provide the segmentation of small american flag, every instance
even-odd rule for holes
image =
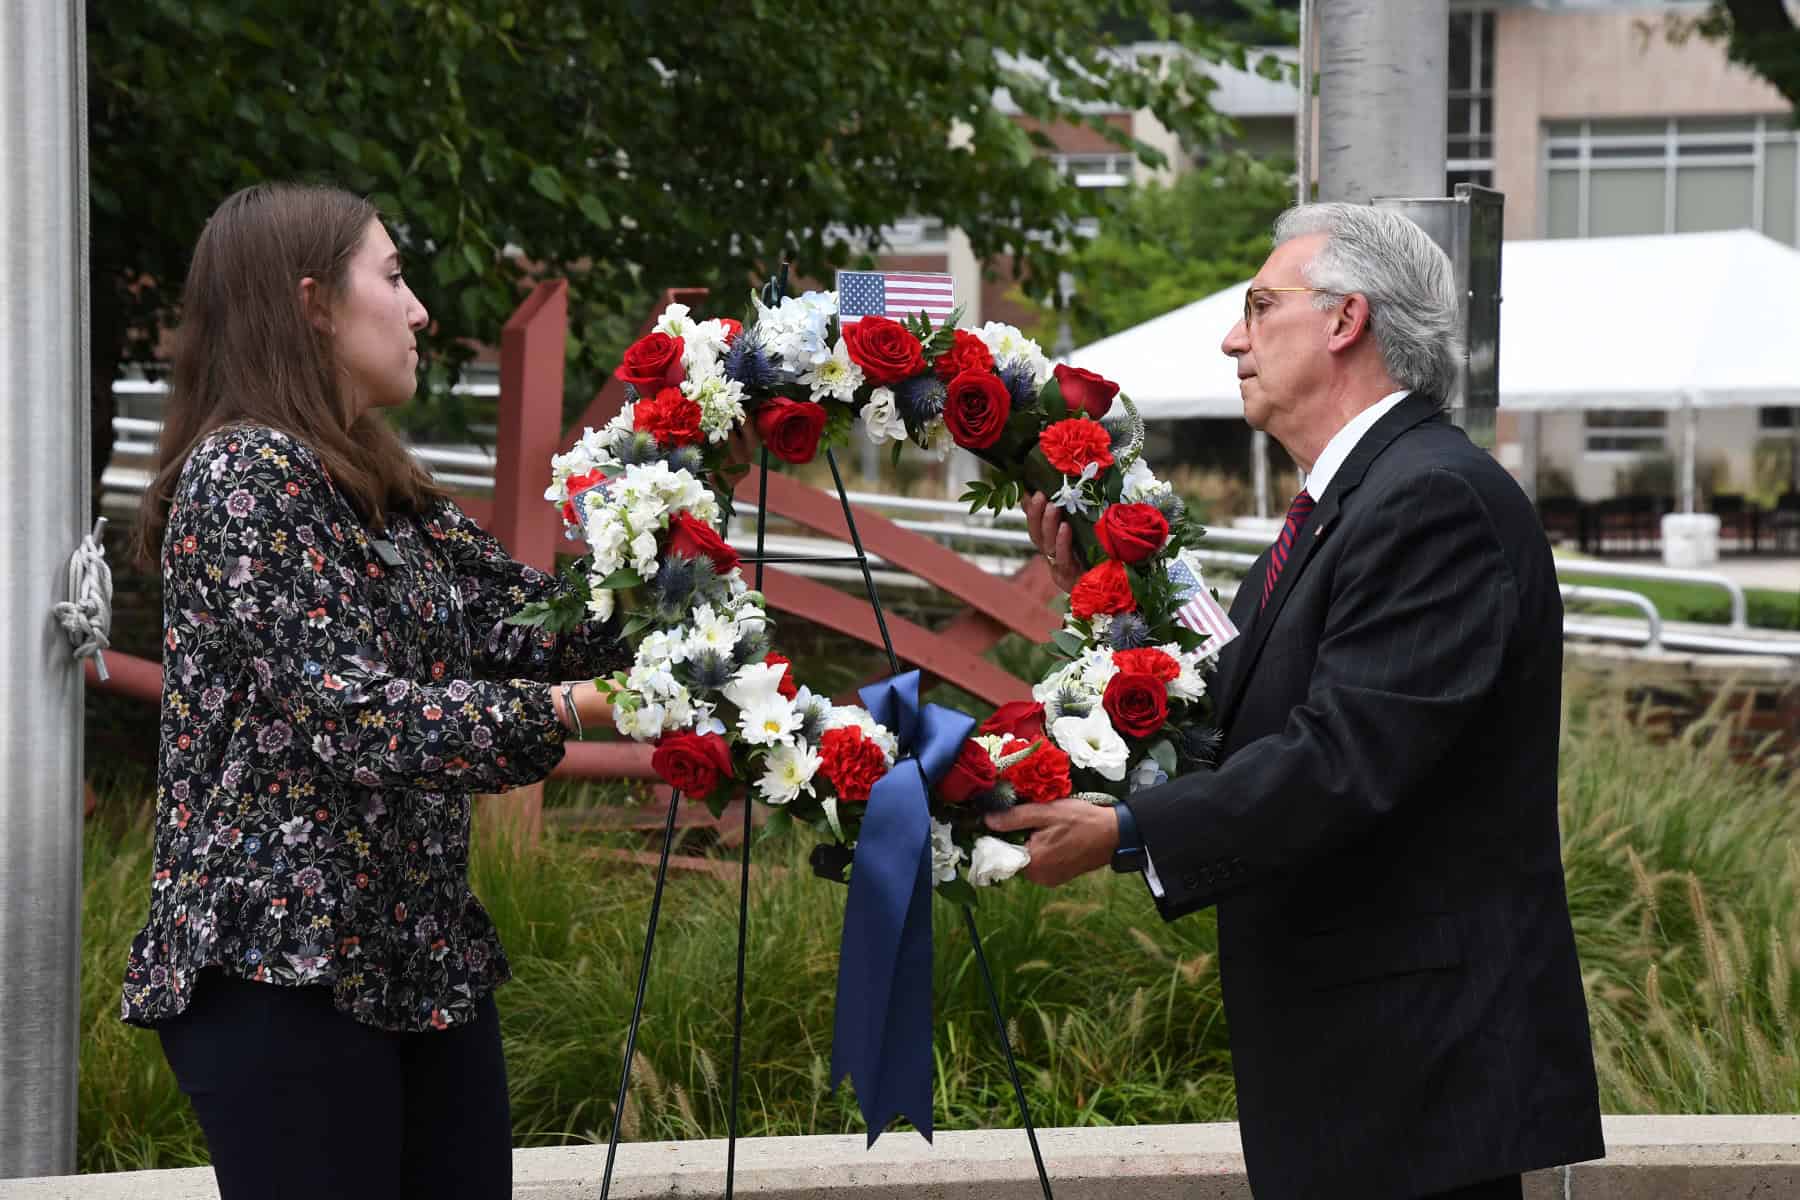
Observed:
[[[1191,550],[1185,550],[1165,567],[1181,602],[1176,614],[1177,621],[1187,628],[1210,636],[1202,648],[1203,658],[1210,658],[1239,635],[1239,631],[1205,585],[1200,564]]]
[[[900,322],[923,311],[935,326],[941,326],[949,319],[955,307],[954,278],[948,273],[925,273],[840,271],[837,275],[840,325],[852,325],[865,316],[882,316]]]

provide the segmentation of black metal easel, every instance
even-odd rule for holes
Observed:
[[[765,552],[769,453],[765,447],[760,452],[756,548],[754,554],[739,559],[755,564],[754,588],[762,591],[765,564],[804,563],[859,566],[893,675],[901,671],[835,456],[828,448],[826,454],[855,552],[853,556],[770,555]],[[681,794],[675,791],[671,796],[628,1032],[601,1190],[601,1200],[608,1200],[640,1021]],[[736,1145],[738,1133],[748,914],[748,893],[752,840],[752,798],[746,792],[740,867],[740,893],[728,1125],[728,1153],[724,1197],[730,1200],[734,1195]],[[1045,1200],[1054,1199],[1001,1007],[971,907],[963,906],[964,921],[971,940]],[[784,261],[776,278],[764,286],[765,303],[776,304],[786,293],[787,265]]]

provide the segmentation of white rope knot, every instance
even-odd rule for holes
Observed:
[[[110,569],[105,560],[102,534],[108,518],[97,518],[92,534],[86,536],[71,557],[69,568],[69,600],[55,603],[51,609],[74,645],[73,655],[78,659],[94,657],[99,679],[103,682],[109,679],[102,651],[110,646],[109,636],[112,617],[113,584]]]

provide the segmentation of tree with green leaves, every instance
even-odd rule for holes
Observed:
[[[1725,45],[1729,60],[1754,72],[1775,87],[1800,115],[1800,25],[1782,0],[1713,0],[1699,15],[1678,12],[1665,15],[1663,25],[1668,38],[1678,43],[1695,34]]]
[[[326,5],[300,0],[88,0],[95,479],[111,451],[111,382],[120,361],[152,359],[159,334],[175,321],[188,254],[208,213],[230,191],[266,178],[325,179],[370,195],[394,224],[413,285],[434,316],[420,348],[428,365],[422,414],[453,426],[461,415],[447,387],[480,344],[490,344],[532,280],[562,275],[571,283],[570,394],[590,395],[652,293],[668,285],[714,285],[728,307],[786,254],[800,275],[822,277],[865,254],[882,227],[910,214],[931,214],[966,232],[978,256],[1011,259],[1027,292],[1047,294],[1071,253],[1066,230],[1104,209],[1038,153],[1049,144],[994,105],[1001,88],[1027,117],[1087,125],[1150,166],[1164,156],[1098,116],[1096,106],[1151,110],[1190,147],[1213,143],[1229,123],[1208,105],[1207,63],[1245,64],[1244,48],[1170,0],[1019,0],[1005,5],[919,0],[905,5],[736,3],[706,6],[674,19],[652,0],[379,0]],[[1162,48],[1126,53],[1102,27],[1119,18]],[[1241,2],[1280,41],[1285,16],[1267,0]]]
[[[1035,332],[1050,345],[1062,320],[1068,320],[1073,344],[1080,346],[1121,331],[1251,277],[1272,248],[1272,221],[1293,200],[1292,163],[1280,160],[1263,161],[1239,152],[1222,156],[1178,178],[1172,185],[1151,184],[1130,189],[1106,218],[1097,236],[1074,247],[1067,263],[1073,293],[1065,313],[1044,302],[1035,306],[1039,319]]]

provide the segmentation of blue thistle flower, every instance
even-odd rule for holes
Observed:
[[[732,660],[739,666],[762,662],[771,649],[771,639],[763,627],[757,626],[746,631],[739,638],[732,651]]]
[[[1172,527],[1176,525],[1183,519],[1186,509],[1185,501],[1177,494],[1171,491],[1157,493],[1150,498],[1150,502],[1168,521]]]
[[[676,621],[686,614],[694,593],[700,582],[700,561],[680,555],[671,555],[664,559],[657,573],[650,581],[651,590],[650,598],[657,615],[665,621]]]
[[[1147,621],[1139,614],[1135,612],[1113,615],[1108,631],[1109,642],[1114,650],[1127,650],[1141,648],[1150,644],[1150,631]]]
[[[801,709],[802,721],[797,733],[801,740],[815,746],[823,736],[830,706],[829,701],[822,697],[812,697],[809,703]]]
[[[921,430],[932,420],[940,416],[944,409],[947,393],[945,385],[932,374],[923,374],[902,381],[894,386],[897,410],[909,431]]]
[[[703,457],[700,447],[693,445],[677,446],[666,458],[672,470],[684,470],[698,477],[703,466]]]
[[[640,431],[634,433],[628,438],[622,439],[614,449],[622,465],[646,465],[662,460],[663,455],[653,436],[646,432]]]
[[[1024,362],[1010,361],[999,369],[999,377],[1008,390],[1013,411],[1023,411],[1033,409],[1038,403],[1039,395],[1032,368]]]
[[[722,368],[726,376],[740,383],[748,390],[754,392],[772,387],[779,381],[779,372],[753,332],[746,330],[739,335],[727,350],[722,362]]]
[[[1058,689],[1045,704],[1047,724],[1062,717],[1085,717],[1092,711],[1093,703],[1092,697],[1074,686],[1065,686]]]
[[[630,403],[635,404],[641,398],[638,390],[635,385],[629,382],[625,382],[623,386],[624,394],[626,403]]]
[[[686,661],[685,670],[689,687],[698,692],[720,690],[730,682],[737,668],[729,657],[715,650],[705,650]]]

